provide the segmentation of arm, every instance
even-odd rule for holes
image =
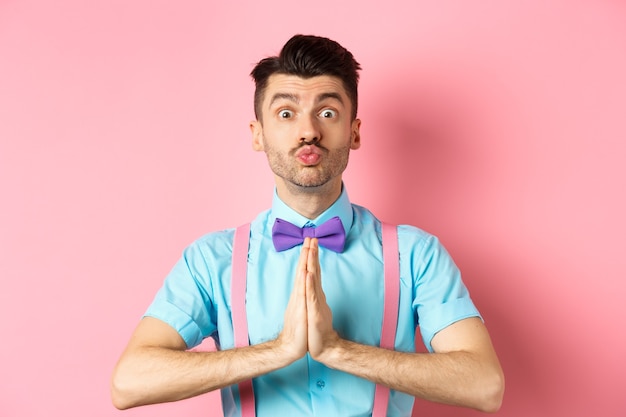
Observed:
[[[321,278],[316,241],[309,250],[306,285],[309,351],[313,358],[332,368],[341,370],[423,399],[473,408],[489,412],[496,412],[501,404],[504,388],[504,376],[486,328],[479,318],[470,318],[456,322],[436,334],[431,343],[435,352],[431,354],[397,352],[376,347],[364,345],[341,339],[332,327],[332,313],[326,302],[321,283]]]
[[[371,346],[362,345],[342,339],[335,335],[329,338],[330,342],[319,353],[316,359],[330,367],[344,371],[423,399],[454,405],[469,407],[488,412],[496,412],[501,404],[504,386],[504,378],[487,333],[480,319],[472,318],[457,322],[438,333],[433,342],[436,354],[396,352]],[[457,345],[449,343],[455,341],[462,342]]]
[[[176,330],[160,320],[148,317],[142,319],[132,336],[114,371],[111,386],[112,401],[117,408],[124,409],[149,404],[174,401],[198,395],[252,378],[286,366],[305,355],[307,350],[305,283],[306,254],[304,250],[299,262],[295,284],[285,312],[285,320],[283,329],[276,340],[256,345],[215,352],[196,352],[186,351],[187,346]]]

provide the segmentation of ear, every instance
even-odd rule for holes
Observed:
[[[351,149],[354,150],[359,149],[361,144],[360,139],[360,131],[361,121],[360,119],[356,119],[352,122],[351,127]]]
[[[258,151],[264,151],[263,136],[263,131],[262,126],[260,121],[256,120],[251,121],[249,126],[252,134],[252,146],[253,150]]]

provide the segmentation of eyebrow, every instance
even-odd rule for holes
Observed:
[[[327,99],[334,99],[338,101],[343,105],[344,105],[344,103],[342,97],[339,93],[335,92],[326,92],[328,93],[323,93],[319,95],[316,99],[317,103],[321,102]]]
[[[288,93],[280,93],[280,92],[273,95],[269,104],[270,108],[276,101],[281,100],[287,100],[299,105],[300,99],[296,94]],[[334,99],[338,101],[344,106],[344,102],[341,95],[336,92],[327,92],[321,94],[316,97],[316,103],[319,103],[327,99]]]
[[[275,94],[274,94],[269,104],[270,107],[277,101],[282,99],[294,102],[294,103],[298,104],[300,100],[298,96],[294,94],[288,93],[277,93]]]

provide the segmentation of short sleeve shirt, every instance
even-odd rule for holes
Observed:
[[[338,200],[315,220],[307,219],[288,207],[275,193],[271,209],[259,214],[251,224],[247,277],[246,306],[250,344],[254,345],[275,339],[282,329],[285,309],[292,289],[301,245],[278,253],[273,247],[271,232],[275,219],[280,218],[299,226],[316,226],[335,216],[340,218],[346,232],[346,244],[341,254],[320,247],[320,260],[323,288],[333,315],[333,326],[341,337],[358,343],[379,346],[382,319],[384,289],[381,223],[368,209],[350,203],[345,187]],[[166,278],[145,315],[162,320],[177,330],[189,348],[197,347],[206,337],[213,337],[219,350],[234,348],[234,337],[231,316],[231,266],[234,228],[204,235],[189,246]],[[454,322],[471,317],[480,317],[461,278],[458,268],[437,238],[413,226],[399,225],[398,230],[400,266],[400,298],[395,350],[407,352],[415,352],[415,332],[418,325],[425,345],[432,352],[431,341],[435,334]],[[372,382],[325,366],[307,356],[284,368],[253,379],[257,417],[267,417],[281,415],[315,416],[371,416],[375,386]],[[410,416],[414,400],[412,396],[391,390],[387,416]],[[234,385],[223,389],[221,393],[224,415],[240,416],[238,387]]]

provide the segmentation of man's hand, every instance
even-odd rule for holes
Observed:
[[[312,358],[331,368],[355,375],[417,397],[439,402],[475,408],[483,411],[494,412],[500,407],[504,385],[502,372],[485,327],[479,318],[468,318],[457,322],[443,329],[433,338],[432,344],[437,354],[424,354],[401,352],[365,345],[342,339],[332,327],[332,314],[322,287],[318,244],[317,239],[305,239],[298,267],[299,275],[305,273],[305,292],[307,347]],[[298,287],[297,299],[301,299],[302,289]],[[302,261],[306,258],[304,268]]]
[[[339,340],[338,335],[333,328],[332,321],[332,312],[326,301],[326,298],[322,288],[321,277],[321,269],[319,261],[319,248],[317,239],[311,239],[308,249],[306,267],[306,298],[308,333],[308,350],[312,357],[317,360],[321,360],[322,355]]]
[[[284,322],[284,326],[278,338],[281,347],[285,349],[287,357],[294,361],[304,356],[308,349],[307,336],[307,316],[306,293],[306,283],[308,252],[310,243],[310,239],[306,238],[304,243],[299,260],[293,289],[285,311]]]
[[[297,268],[294,286],[285,313],[284,326],[278,338],[281,347],[285,350],[287,357],[294,361],[304,356],[308,351],[314,359],[319,360],[323,353],[340,339],[332,326],[332,313],[326,301],[321,282],[321,270],[319,260],[319,248],[317,239],[306,238],[303,244]]]

